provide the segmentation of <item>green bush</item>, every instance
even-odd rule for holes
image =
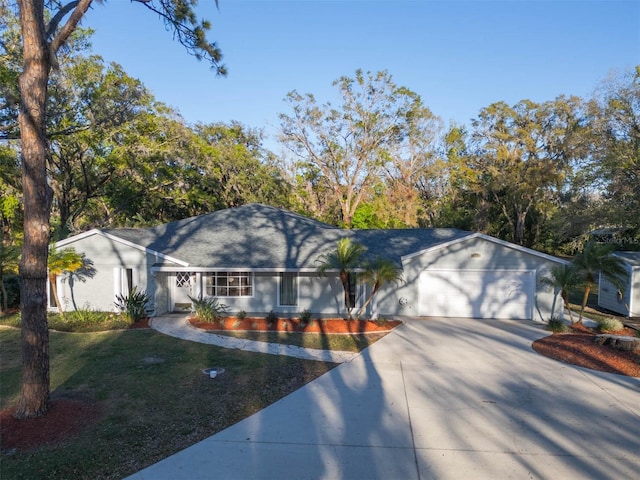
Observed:
[[[568,331],[568,327],[563,320],[559,319],[560,318],[552,317],[547,324],[546,329],[555,333],[563,333]]]
[[[377,325],[383,327],[387,325],[388,321],[385,317],[380,316],[373,322]]]
[[[10,275],[5,275],[3,279],[5,288],[7,293],[7,307],[10,309],[19,307],[20,303],[20,292],[19,277],[16,275]],[[0,288],[0,306],[2,305],[4,300],[2,297],[2,291]]]
[[[598,327],[599,331],[604,332],[613,332],[618,331],[623,329],[624,327],[623,323],[619,320],[615,318],[602,318],[596,320]]]
[[[303,325],[309,324],[308,323],[310,320],[312,315],[310,311],[307,309],[303,310],[299,315],[300,321]]]
[[[124,317],[126,316],[113,312],[101,312],[84,308],[76,311],[66,312],[63,317],[56,313],[48,315],[48,324],[50,329],[58,331],[81,333],[123,329],[128,328],[131,322]]]
[[[227,315],[228,307],[227,305],[219,303],[217,299],[212,297],[195,299],[197,298],[189,297],[192,302],[192,308],[197,318],[210,323],[220,320]]]
[[[266,315],[266,320],[267,320],[269,324],[273,324],[277,322],[278,318],[277,314],[272,310]]]
[[[3,325],[13,327],[20,328],[21,324],[21,314],[19,311],[11,314],[7,314],[0,316],[0,325]]]
[[[122,315],[114,312],[101,312],[84,308],[77,311],[67,312],[62,317],[57,313],[47,313],[48,327],[52,330],[67,332],[83,333],[124,329],[128,328],[130,324]],[[15,314],[0,317],[0,324],[20,328],[21,324],[21,316],[19,312]]]
[[[116,295],[115,305],[122,315],[125,320],[131,323],[136,322],[150,315],[153,310],[151,302],[151,297],[144,291],[138,291],[135,285],[131,290],[128,295]]]
[[[246,312],[244,310],[240,310],[236,315],[237,319],[242,320],[246,318]]]

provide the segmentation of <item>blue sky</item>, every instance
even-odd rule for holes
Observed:
[[[640,63],[640,1],[579,1],[523,0],[519,1],[337,0],[219,0],[219,10],[213,0],[200,0],[199,12],[213,23],[209,38],[220,45],[229,71],[228,77],[216,77],[207,64],[189,56],[152,12],[128,0],[111,0],[93,6],[82,24],[95,29],[94,52],[123,66],[128,74],[143,81],[159,100],[177,109],[189,123],[229,122],[235,120],[252,127],[264,128],[268,136],[277,132],[279,113],[289,112],[283,99],[290,90],[314,94],[318,101],[336,100],[332,81],[342,76],[352,76],[357,68],[370,71],[388,70],[396,83],[416,91],[430,109],[447,123],[469,124],[482,108],[500,100],[513,104],[524,98],[539,102],[553,99],[560,94],[589,96],[612,69],[627,70]]]

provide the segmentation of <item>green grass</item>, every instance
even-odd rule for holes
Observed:
[[[250,340],[273,343],[279,343],[315,349],[334,350],[353,352],[359,352],[386,335],[388,332],[381,333],[359,334],[334,334],[291,332],[283,332],[271,331],[267,332],[245,331],[214,331],[215,334],[228,336]]]
[[[19,452],[1,457],[2,479],[86,479],[119,478],[129,475],[233,424],[279,399],[332,368],[334,364],[225,349],[172,338],[150,330],[122,330],[97,333],[50,333],[52,399],[67,397],[95,403],[101,414],[97,423],[86,426],[76,438],[59,445],[50,445],[31,452]],[[3,327],[0,331],[0,409],[15,405],[18,398],[20,382],[20,331]],[[227,371],[214,381],[202,374],[202,369],[213,366],[223,367]]]
[[[569,328],[567,324],[565,324],[563,320],[553,317],[548,323],[546,329],[555,333],[563,333],[569,331]]]

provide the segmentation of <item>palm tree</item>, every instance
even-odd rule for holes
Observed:
[[[56,278],[63,273],[68,272],[72,273],[82,268],[85,264],[84,260],[82,255],[77,253],[73,248],[67,248],[57,251],[53,245],[50,248],[48,259],[48,274],[54,298],[60,315],[63,315],[63,311],[61,305],[58,295]]]
[[[358,243],[352,243],[349,238],[344,238],[338,241],[336,249],[321,255],[316,261],[319,265],[317,271],[318,275],[323,276],[329,271],[334,270],[339,271],[339,277],[343,287],[344,293],[344,302],[348,319],[352,319],[351,312],[354,306],[351,300],[351,285],[350,278],[354,270],[357,266],[362,256],[366,251],[366,247]]]
[[[563,301],[563,306],[568,310],[570,319],[572,324],[574,324],[571,309],[569,305],[568,292],[579,285],[580,281],[580,277],[576,268],[573,264],[565,265],[559,265],[552,268],[550,276],[541,278],[541,283],[552,287],[560,291],[560,295]],[[553,313],[555,310],[555,304],[556,298],[554,295],[554,300],[552,308]]]
[[[358,318],[363,313],[368,305],[382,286],[388,283],[396,283],[403,280],[403,274],[402,269],[389,259],[378,257],[373,261],[371,261],[366,264],[364,272],[359,277],[372,286],[371,292],[366,301],[358,311],[355,318]]]
[[[612,255],[615,248],[613,245],[605,245],[590,241],[585,246],[583,252],[574,257],[573,264],[577,270],[580,277],[584,284],[584,294],[579,316],[578,323],[582,322],[583,313],[587,303],[589,294],[597,282],[599,273],[604,276],[619,290],[624,290],[624,280],[627,274],[624,261],[620,258]]]

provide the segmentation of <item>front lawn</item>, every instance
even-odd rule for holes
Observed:
[[[122,330],[95,333],[64,333],[52,331],[50,335],[52,400],[73,399],[89,405],[98,415],[94,422],[90,422],[73,438],[58,444],[50,444],[31,451],[3,451],[1,461],[2,479],[86,479],[123,478],[233,424],[292,392],[332,368],[335,364],[225,349],[181,340],[163,335],[151,330]],[[21,364],[19,329],[0,328],[0,410],[15,405],[19,395]],[[226,372],[214,380],[202,374],[202,369],[215,366],[225,368]]]

